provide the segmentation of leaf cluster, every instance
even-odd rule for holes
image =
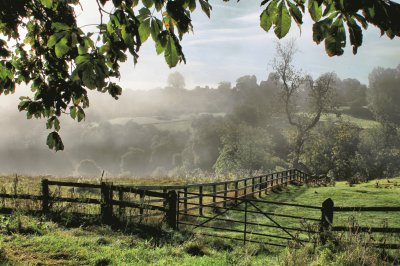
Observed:
[[[339,56],[343,54],[347,39],[346,30],[355,55],[363,41],[363,37],[362,28],[367,30],[368,24],[372,24],[376,26],[381,30],[381,35],[385,34],[392,39],[396,36],[400,37],[400,5],[392,1],[376,0],[355,1],[350,0],[265,0],[261,2],[261,6],[266,6],[260,17],[260,26],[267,32],[273,27],[275,35],[279,38],[285,37],[291,28],[292,19],[301,28],[304,14],[308,13],[314,22],[312,29],[313,31],[313,40],[318,44],[324,41],[326,53],[330,56]]]

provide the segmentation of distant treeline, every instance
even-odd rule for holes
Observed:
[[[221,82],[217,88],[199,87],[189,90],[185,88],[185,79],[177,72],[169,77],[167,87],[146,91],[125,90],[118,102],[105,95],[91,94],[91,108],[88,112],[84,123],[79,124],[65,120],[62,133],[66,148],[64,152],[53,153],[44,144],[45,131],[41,123],[27,122],[12,110],[7,110],[9,117],[0,120],[4,132],[0,145],[0,173],[100,176],[102,169],[110,176],[179,175],[194,175],[204,173],[228,174],[233,173],[249,173],[256,170],[277,170],[291,166],[292,146],[292,129],[288,123],[281,102],[280,85],[272,72],[265,81],[258,82],[255,76],[244,76],[237,79],[236,84]],[[318,174],[328,174],[340,179],[385,177],[398,174],[400,165],[400,147],[398,129],[400,122],[400,67],[393,69],[376,68],[370,75],[369,87],[354,79],[341,80],[335,76],[335,95],[336,109],[330,116],[322,120],[305,141],[303,153],[300,160],[303,167]],[[297,110],[307,113],[309,103],[309,91],[305,88],[296,95]],[[354,124],[351,119],[342,119],[343,114],[356,118],[378,121],[377,126],[369,128]],[[147,124],[143,117],[151,118]]]

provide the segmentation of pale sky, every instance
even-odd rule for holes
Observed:
[[[211,0],[210,2],[213,7],[210,19],[198,8],[192,16],[192,23],[194,27],[194,32],[184,36],[182,44],[187,61],[170,70],[165,62],[163,55],[157,56],[154,47],[154,43],[151,38],[144,44],[139,53],[139,62],[135,67],[132,60],[122,65],[122,76],[120,82],[123,88],[138,89],[148,89],[165,86],[169,74],[178,71],[185,76],[187,88],[191,89],[197,85],[207,85],[214,86],[221,81],[229,81],[235,84],[235,80],[244,75],[256,75],[258,80],[265,80],[271,69],[270,64],[274,56],[274,47],[277,40],[272,31],[267,33],[259,27],[259,16],[262,10],[258,1],[233,1],[226,3],[221,0]],[[379,66],[393,68],[400,64],[400,38],[391,40],[385,36],[380,37],[380,32],[371,25],[364,35],[364,41],[357,54],[353,56],[349,40],[344,55],[339,57],[330,57],[325,53],[323,44],[317,45],[312,41],[311,20],[307,14],[303,25],[301,34],[296,24],[292,20],[292,26],[289,34],[285,39],[296,37],[300,51],[296,58],[296,65],[304,71],[315,77],[325,72],[334,71],[342,78],[356,78],[368,85],[368,75],[374,67]],[[80,16],[81,23],[98,22],[97,7],[93,0],[83,0],[84,12]]]

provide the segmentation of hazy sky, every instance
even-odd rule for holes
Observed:
[[[183,50],[186,56],[187,64],[182,64],[170,70],[164,61],[163,56],[157,56],[154,47],[154,43],[150,38],[141,49],[139,62],[135,67],[131,60],[123,65],[121,83],[124,88],[139,89],[147,89],[164,86],[169,74],[175,71],[179,71],[185,76],[187,87],[191,88],[197,85],[214,85],[221,81],[229,81],[233,82],[240,76],[251,74],[255,74],[259,80],[266,79],[267,75],[271,70],[270,63],[274,55],[274,43],[277,39],[272,32],[266,33],[259,27],[259,15],[262,10],[258,1],[233,1],[226,3],[221,0],[210,0],[213,7],[210,20],[199,8],[192,16],[194,28],[194,34],[185,35],[182,42]],[[325,72],[334,70],[342,78],[354,77],[365,83],[368,83],[368,75],[375,66],[396,67],[400,62],[400,39],[391,40],[384,36],[380,37],[380,32],[371,25],[368,31],[364,35],[364,42],[357,55],[353,55],[348,41],[348,46],[343,56],[331,58],[326,55],[323,44],[317,45],[312,41],[311,22],[307,14],[301,35],[298,26],[293,22],[289,35],[296,38],[300,51],[296,59],[298,67],[315,76]],[[98,22],[97,8],[94,0],[83,0],[84,12],[79,11],[81,23]]]

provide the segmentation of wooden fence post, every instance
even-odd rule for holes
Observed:
[[[265,178],[265,196],[268,192],[268,176],[269,176],[268,174]]]
[[[287,171],[285,171],[285,186],[287,187],[288,186],[289,178],[289,172]]]
[[[260,176],[259,179],[259,197],[263,196],[262,195],[262,187],[263,189],[262,184],[262,176]]]
[[[175,190],[168,192],[168,203],[167,218],[167,222],[170,227],[175,230],[176,228],[177,230],[177,194]]]
[[[203,216],[203,186],[200,185],[199,188],[199,215]]]
[[[166,208],[167,204],[167,200],[165,199],[164,198],[163,204],[164,210]],[[163,191],[164,194],[167,194],[168,190],[167,192],[167,189],[164,188]]]
[[[119,218],[121,219],[125,214],[125,208],[120,205],[118,211],[119,209]],[[124,199],[124,192],[121,190],[119,190],[118,193],[118,199],[119,201],[123,201]]]
[[[224,195],[225,199],[224,197],[223,207],[226,208],[227,206],[227,200],[226,198],[228,194],[227,190],[228,192],[228,185],[227,181],[224,185]]]
[[[254,195],[255,187],[255,177],[252,177],[252,188],[251,186],[252,191],[252,195]]]
[[[237,206],[238,202],[237,200],[238,196],[238,182],[236,179],[235,184],[235,203]]]
[[[247,178],[245,178],[244,181],[244,197],[248,196],[247,195]]]
[[[248,205],[248,201],[247,199],[243,199],[245,200],[245,214],[244,229],[244,245],[246,245],[247,237],[247,215]]]
[[[333,223],[333,217],[334,203],[332,199],[328,197],[322,204],[321,213],[320,232],[320,238],[322,243],[325,244],[327,239],[326,231],[330,231],[329,230]]]
[[[43,214],[47,214],[49,211],[49,204],[50,196],[48,183],[48,179],[42,179],[41,185],[42,189],[42,210]]]
[[[217,188],[216,190],[216,186],[214,183],[213,188],[213,205],[215,208],[216,204],[216,194]]]
[[[184,187],[184,213],[187,214],[188,212],[188,198],[187,200],[188,194],[187,194],[188,192],[188,188],[186,187]]]
[[[140,191],[140,210],[139,208],[140,214],[140,221],[142,221],[144,212],[144,205],[145,191],[143,190],[144,191]]]
[[[275,174],[273,173],[272,172],[271,179],[271,191],[274,187],[274,183],[275,177],[274,178]]]
[[[113,215],[112,194],[112,183],[101,182],[101,219],[102,223],[107,224],[112,224],[113,220]]]

